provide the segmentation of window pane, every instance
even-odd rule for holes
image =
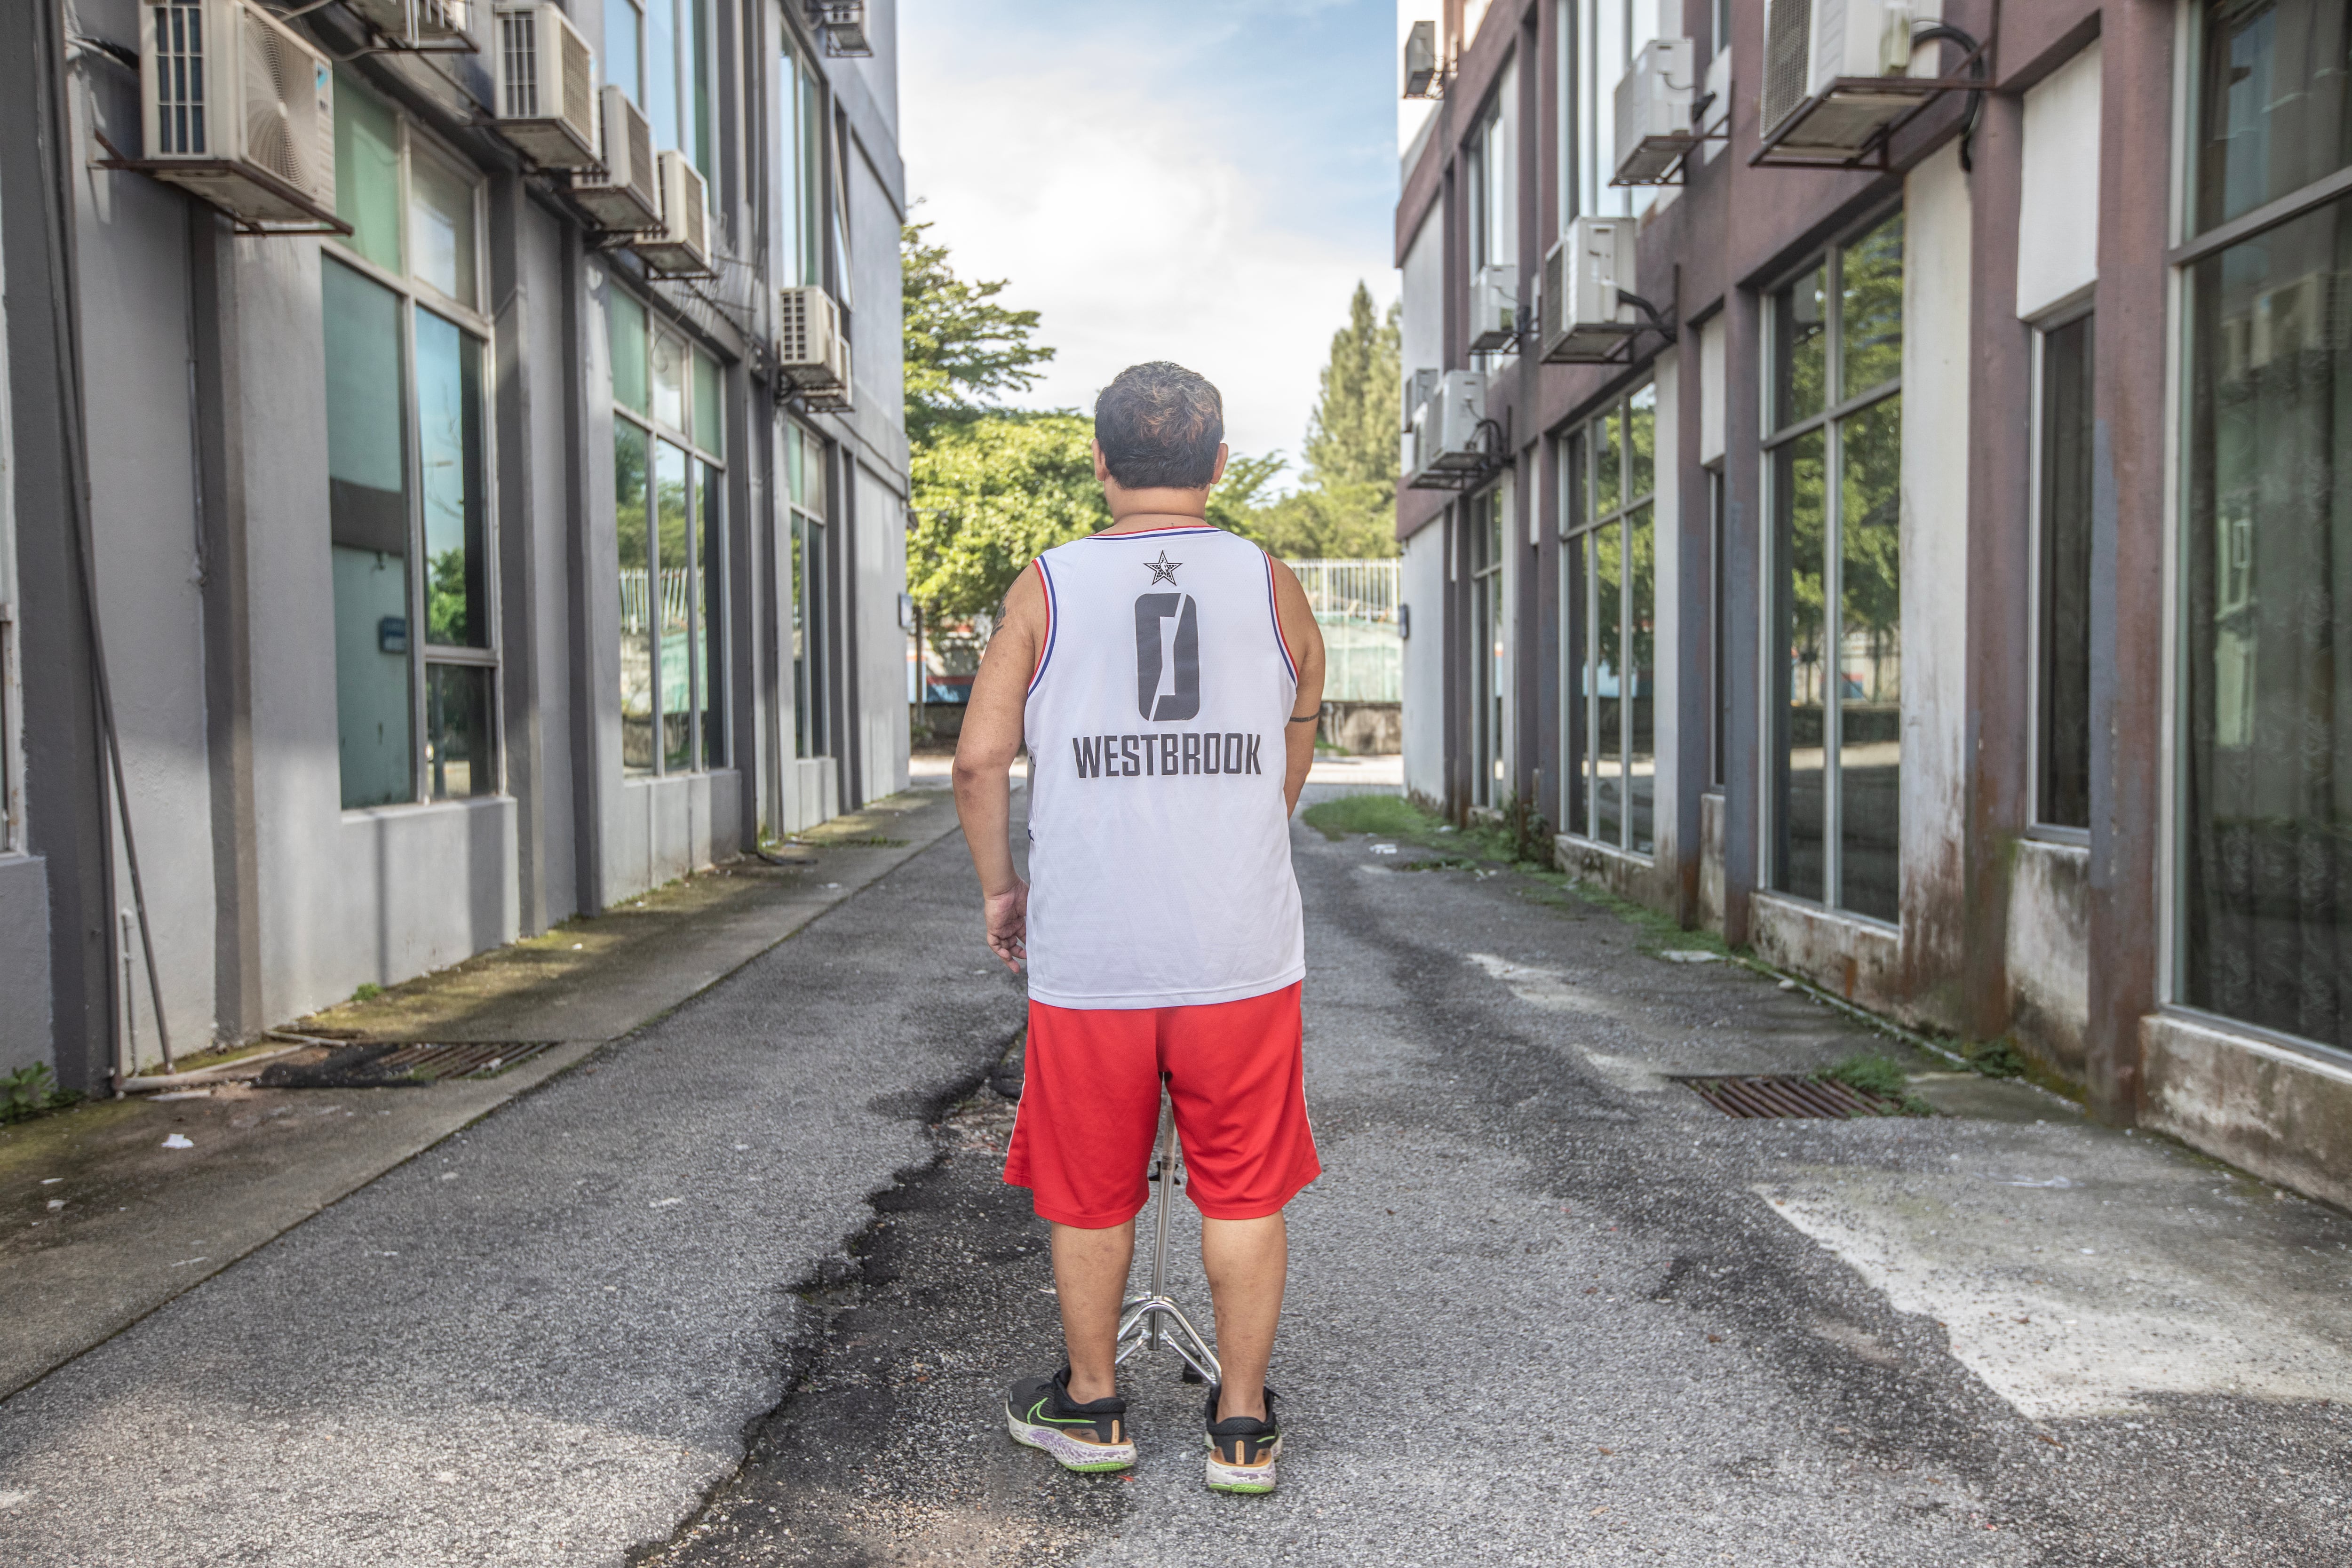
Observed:
[[[801,213],[799,224],[800,252],[799,260],[800,281],[808,285],[823,282],[820,247],[822,243],[824,118],[823,97],[814,74],[803,68],[798,77],[801,117],[800,162],[798,179]]]
[[[645,100],[640,71],[640,42],[642,25],[638,9],[630,0],[604,0],[604,79],[620,87],[632,102],[643,108]]]
[[[686,389],[688,351],[685,344],[672,335],[656,332],[652,344],[652,415],[656,423],[681,433],[687,428]]]
[[[2039,703],[2041,773],[2037,816],[2043,824],[2089,827],[2091,485],[2092,398],[2095,360],[2093,321],[2088,316],[2045,334],[2042,346],[2040,558],[2041,574]]]
[[[1895,380],[1901,373],[1903,218],[1898,213],[1843,254],[1841,269],[1840,322],[1843,367],[1841,398],[1852,398]]]
[[[427,786],[430,799],[452,799],[496,794],[497,784],[493,740],[491,689],[493,671],[486,666],[427,665]]]
[[[2340,0],[2286,0],[2252,4],[2211,5],[2204,65],[2197,199],[2199,229],[2208,229],[2352,163],[2352,113],[2347,113],[2347,71],[2352,68],[2352,14]]]
[[[334,592],[339,760],[341,801],[345,809],[413,800],[408,556],[410,546],[398,298],[352,269],[328,259],[321,263],[329,471],[329,521]]]
[[[1776,296],[1774,317],[1775,331],[1773,423],[1776,429],[1822,412],[1827,378],[1826,302],[1826,268],[1818,268]]]
[[[826,531],[820,521],[796,511],[793,517],[793,635],[797,755],[814,758],[826,753],[829,732],[826,710],[827,690],[824,673]]]
[[[428,155],[418,154],[411,160],[411,221],[415,276],[456,301],[471,307],[478,304],[473,184]]]
[[[688,0],[691,7],[692,61],[689,73],[692,89],[690,158],[709,185],[716,186],[716,146],[712,132],[712,95],[709,70],[713,49],[710,36],[709,0]]]
[[[1777,665],[1776,837],[1773,885],[1783,891],[1816,900],[1824,897],[1824,626],[1825,433],[1817,429],[1788,444],[1774,453],[1776,552],[1781,576],[1778,587],[1778,646],[1786,652]]]
[[[1654,384],[1636,392],[1631,397],[1626,426],[1624,495],[1629,504],[1651,494],[1654,488],[1654,442],[1656,417],[1656,396]]]
[[[347,72],[338,70],[335,84],[336,214],[354,230],[345,242],[361,257],[393,272],[402,269],[402,230],[399,184],[398,129],[394,112]]]
[[[656,509],[656,563],[658,569],[658,681],[660,685],[664,766],[669,771],[683,771],[691,766],[691,681],[690,666],[692,583],[688,513],[686,454],[667,441],[655,443],[655,502]]]
[[[1843,422],[1840,515],[1841,608],[1839,661],[1839,905],[1891,922],[1899,918],[1899,852],[1901,643],[1899,542],[1900,398],[1888,398]]]
[[[699,589],[695,688],[699,699],[703,766],[718,767],[725,764],[725,675],[726,582],[721,471],[698,461],[695,465],[698,481],[696,500],[696,555]]]
[[[716,361],[698,351],[693,357],[693,401],[691,433],[695,443],[714,457],[724,457],[724,424],[719,370]]]
[[[1622,418],[1619,410],[1613,409],[1602,419],[1593,422],[1595,487],[1595,516],[1605,516],[1616,510],[1622,503]]]
[[[2343,277],[2352,270],[2352,205],[2339,201],[2199,264],[2193,275],[2189,493],[2184,516],[2184,602],[2183,999],[2192,1005],[2332,1045],[2352,1047],[2352,355],[2342,327]]]
[[[1730,635],[1724,473],[1717,468],[1706,475],[1710,510],[1711,721],[1709,782],[1718,786],[1726,784],[1728,741]]]
[[[641,414],[648,411],[646,310],[641,303],[615,288],[608,292],[608,325],[614,399],[621,405]]]
[[[487,543],[479,344],[453,325],[420,309],[415,318],[420,460],[426,574],[426,640],[436,645],[489,647],[488,552]]]
[[[1655,611],[1654,534],[1653,509],[1644,505],[1626,519],[1627,606],[1624,702],[1627,760],[1626,775],[1629,847],[1644,854],[1654,851]]]
[[[1588,712],[1595,678],[1587,637],[1590,628],[1590,534],[1577,533],[1563,542],[1563,603],[1564,608],[1562,636],[1568,648],[1570,677],[1564,684],[1568,694],[1562,721],[1564,759],[1561,764],[1566,792],[1566,832],[1591,836]]]
[[[674,6],[677,0],[649,0],[645,12],[645,63],[646,96],[643,103],[656,150],[681,148],[677,37]]]
[[[1624,806],[1622,752],[1623,731],[1623,672],[1622,591],[1623,577],[1622,523],[1610,523],[1593,531],[1596,719],[1593,837],[1608,844],[1623,844]]]
[[[619,676],[624,773],[642,775],[654,767],[652,610],[648,521],[648,437],[641,428],[625,421],[614,421],[616,535],[620,608]]]

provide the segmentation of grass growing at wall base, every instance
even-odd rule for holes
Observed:
[[[1933,1105],[1909,1091],[1908,1074],[1903,1066],[1889,1057],[1876,1053],[1861,1053],[1848,1057],[1814,1075],[1817,1079],[1839,1082],[1867,1094],[1898,1102],[1905,1116],[1925,1117],[1936,1114]]]
[[[75,1105],[84,1097],[78,1092],[58,1089],[51,1068],[46,1064],[34,1064],[0,1076],[0,1124],[13,1123]]]
[[[1438,818],[1402,797],[1385,795],[1358,795],[1322,802],[1307,808],[1302,816],[1306,823],[1334,842],[1352,833],[1416,838],[1434,835],[1444,824]]]

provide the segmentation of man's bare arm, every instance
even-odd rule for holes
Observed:
[[[1016,873],[1010,841],[1010,769],[1023,744],[1026,693],[1046,624],[1043,590],[1034,570],[1024,570],[1006,597],[1003,617],[984,651],[960,732],[952,779],[960,821],[981,882],[988,945],[1016,973],[1025,958],[1025,913],[1027,888]]]
[[[1276,559],[1273,563],[1278,619],[1297,669],[1297,688],[1286,738],[1285,796],[1287,809],[1294,813],[1313,762],[1326,673],[1324,642],[1305,592],[1288,565]]]

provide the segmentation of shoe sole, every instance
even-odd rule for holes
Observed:
[[[1272,1492],[1276,1488],[1275,1466],[1279,1455],[1281,1438],[1277,1437],[1265,1449],[1265,1462],[1255,1466],[1237,1466],[1225,1464],[1218,1457],[1213,1442],[1210,1441],[1206,1467],[1206,1484],[1212,1490],[1241,1494],[1263,1494]]]
[[[1054,1427],[1033,1425],[1021,1420],[1008,1409],[1005,1416],[1008,1434],[1015,1442],[1045,1452],[1065,1468],[1078,1473],[1103,1473],[1131,1468],[1138,1454],[1133,1444],[1106,1445],[1083,1441]]]

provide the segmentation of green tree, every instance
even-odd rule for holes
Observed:
[[[912,448],[911,479],[917,523],[908,540],[908,589],[930,617],[948,622],[994,612],[1022,569],[1040,552],[1108,526],[1111,520],[1092,467],[1091,421],[1074,414],[1005,411],[940,423]]]
[[[909,438],[919,444],[942,423],[972,418],[993,410],[1001,394],[1031,389],[1055,350],[1034,342],[1039,312],[1010,310],[996,300],[1009,280],[967,281],[953,273],[946,245],[926,241],[927,224],[908,224],[902,228],[902,304],[905,363],[905,408]]]
[[[1328,359],[1319,376],[1319,393],[1303,443],[1307,479],[1311,487],[1325,489],[1349,484],[1384,485],[1392,498],[1397,478],[1401,414],[1401,304],[1393,304],[1383,317],[1377,314],[1369,289],[1360,280],[1350,300],[1348,323],[1334,334]]]

